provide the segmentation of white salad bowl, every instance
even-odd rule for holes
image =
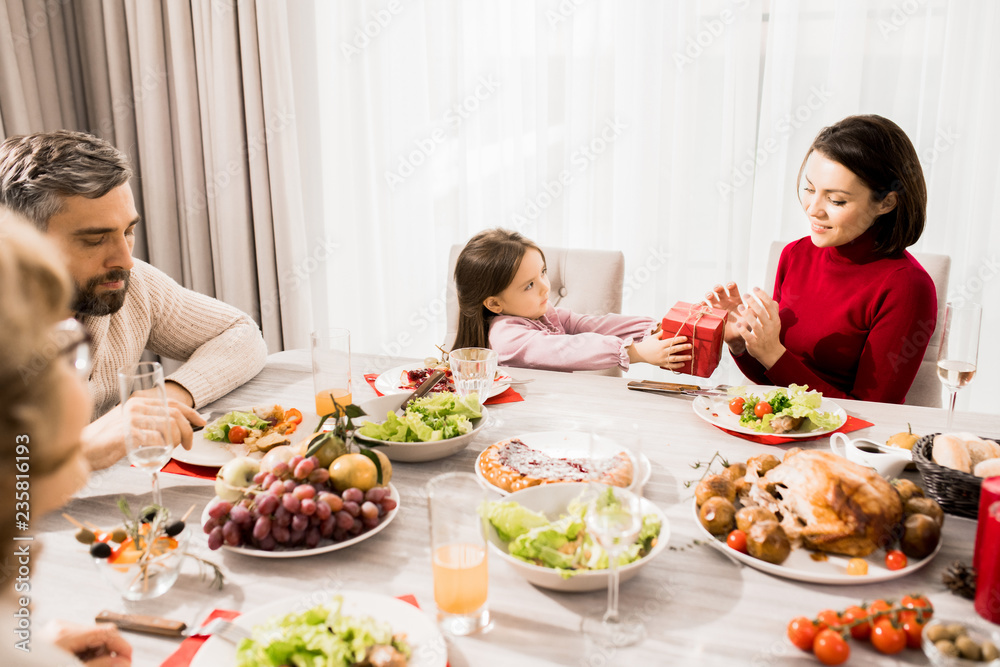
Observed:
[[[487,539],[493,552],[512,567],[531,584],[543,588],[564,592],[587,592],[607,589],[610,570],[581,570],[565,579],[558,570],[526,562],[508,553],[507,544],[500,538],[492,524],[486,521]],[[501,498],[503,502],[513,501],[528,509],[542,513],[554,521],[564,514],[569,504],[589,488],[586,483],[553,483],[525,488]],[[642,514],[656,514],[661,522],[661,531],[651,551],[639,560],[619,568],[620,581],[624,582],[636,576],[642,568],[666,548],[669,538],[669,522],[664,513],[652,502],[642,498]]]
[[[406,462],[427,462],[447,457],[464,450],[483,428],[487,422],[487,407],[481,407],[482,417],[471,420],[474,429],[468,433],[449,439],[427,442],[392,442],[368,438],[355,431],[355,438],[359,444],[372,447],[378,447],[391,461]],[[380,423],[384,421],[388,412],[398,410],[409,394],[390,394],[366,401],[359,406],[367,415],[353,420],[358,429],[364,422]]]

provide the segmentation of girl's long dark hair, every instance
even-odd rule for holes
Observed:
[[[511,284],[526,251],[530,248],[538,250],[544,260],[544,254],[536,244],[516,232],[500,228],[482,231],[471,238],[458,257],[454,274],[458,297],[459,313],[456,339],[452,349],[468,347],[489,347],[488,336],[489,320],[496,315],[484,307],[484,302],[488,297],[498,295]]]

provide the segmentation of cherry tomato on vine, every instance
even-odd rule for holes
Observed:
[[[755,405],[754,412],[757,418],[763,418],[764,414],[769,414],[773,412],[773,408],[768,402],[764,401],[760,401]]]
[[[798,648],[804,651],[812,651],[813,644],[819,629],[811,619],[802,616],[793,619],[789,624],[787,630],[787,634],[790,641]]]
[[[728,546],[742,553],[747,553],[747,537],[744,531],[737,529],[735,529],[728,534],[727,541]]]
[[[844,623],[838,612],[830,609],[826,609],[817,614],[817,618],[819,629],[823,630],[827,628],[838,628]]]
[[[882,653],[891,655],[901,652],[906,646],[906,634],[903,629],[894,625],[892,620],[888,617],[883,617],[876,622],[872,630],[871,641],[874,647]]]
[[[917,618],[926,623],[933,617],[933,606],[927,597],[920,595],[904,595],[900,601],[900,606],[905,608],[915,610],[912,612],[901,612],[900,617],[902,620],[904,614]]]
[[[906,647],[920,649],[921,647],[923,630],[926,623],[920,621],[915,617],[903,619],[903,612],[900,616],[901,627],[906,637]]]
[[[851,636],[855,639],[860,640],[868,640],[871,632],[871,625],[868,620],[869,614],[866,610],[857,605],[846,608],[841,617],[844,624],[850,627]]]
[[[905,568],[907,564],[907,559],[904,553],[896,549],[887,552],[885,560],[886,567],[890,570],[899,570]]]
[[[243,443],[248,434],[248,431],[245,427],[236,425],[230,428],[228,434],[228,439],[230,443],[236,444]]]
[[[732,412],[737,415],[742,415],[745,403],[745,399],[742,397],[734,397],[729,403],[729,407]]]
[[[814,640],[813,651],[820,662],[826,665],[840,665],[847,661],[850,655],[850,648],[843,636],[839,633],[831,629],[826,629],[819,632]]]

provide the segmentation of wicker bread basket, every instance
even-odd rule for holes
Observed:
[[[977,519],[982,478],[937,464],[932,460],[932,448],[935,436],[940,435],[936,433],[920,438],[912,449],[912,458],[922,476],[927,494],[939,503],[945,512],[958,516]]]

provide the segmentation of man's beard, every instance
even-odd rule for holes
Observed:
[[[117,312],[123,306],[130,280],[130,272],[122,269],[118,269],[90,280],[83,286],[77,286],[77,293],[74,300],[73,309],[76,313],[84,315],[99,316],[109,315]],[[98,287],[104,283],[124,281],[122,289],[98,293]]]

